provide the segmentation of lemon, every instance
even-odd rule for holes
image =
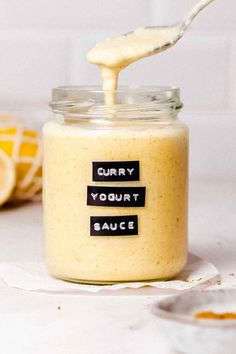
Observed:
[[[6,153],[11,159],[15,167],[16,182],[15,187],[11,196],[11,200],[25,200],[33,199],[41,194],[42,182],[42,160],[41,141],[39,133],[37,131],[25,129],[21,124],[13,120],[12,121],[7,119],[3,120],[0,119],[0,149]]]
[[[13,161],[9,157],[4,151],[0,150],[0,206],[6,202],[10,197],[12,193],[15,186],[15,167]]]

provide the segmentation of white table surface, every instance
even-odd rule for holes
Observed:
[[[0,354],[125,354],[169,354],[174,352],[169,346],[168,342],[158,330],[157,321],[150,312],[150,308],[157,298],[154,290],[131,290],[106,294],[60,295],[31,292],[9,288],[1,281],[0,288]],[[220,271],[222,279],[222,286],[229,285],[236,287],[236,277],[230,273],[236,273],[236,185],[234,181],[230,182],[203,181],[191,183],[190,204],[190,251],[215,264]],[[17,208],[9,209],[1,209],[0,214],[0,261],[11,261],[38,260],[42,258],[43,250],[42,212],[40,204],[28,204]]]

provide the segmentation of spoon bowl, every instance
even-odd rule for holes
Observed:
[[[157,36],[158,36],[158,32],[164,32],[162,31],[169,32],[173,32],[173,37],[172,35],[171,40],[168,35],[168,40],[160,45],[161,46],[156,47],[149,52],[149,56],[156,54],[165,50],[171,47],[177,43],[182,37],[196,16],[207,6],[212,2],[215,0],[201,0],[195,5],[185,17],[183,20],[175,24],[168,26],[148,26],[143,28],[149,30],[153,30],[155,31]],[[124,35],[130,35],[134,32],[129,32]]]

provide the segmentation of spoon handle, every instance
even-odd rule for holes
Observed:
[[[184,19],[183,24],[184,29],[185,29],[190,25],[193,20],[199,13],[202,10],[208,5],[215,0],[202,0],[198,2],[192,9]]]

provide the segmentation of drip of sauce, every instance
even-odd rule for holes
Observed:
[[[197,319],[206,319],[223,320],[236,320],[236,313],[226,312],[228,313],[217,313],[210,311],[204,311],[206,312],[201,312],[196,314],[195,317]]]
[[[154,52],[157,48],[161,48],[165,49],[165,44],[174,42],[179,33],[180,29],[177,25],[176,27],[144,28],[139,28],[129,34],[107,39],[103,42],[99,43],[87,53],[87,58],[89,62],[98,65],[100,68],[103,81],[103,89],[105,93],[105,104],[110,105],[115,104],[115,91],[118,85],[118,78],[120,71],[127,67],[129,65],[141,59],[154,54]]]

